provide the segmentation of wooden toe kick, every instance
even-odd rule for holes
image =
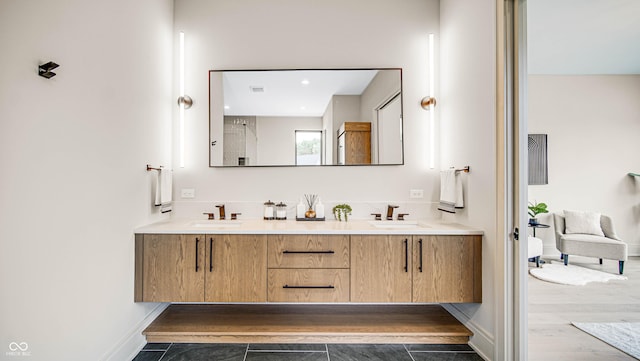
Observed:
[[[433,344],[466,344],[473,333],[439,305],[294,305],[284,304],[252,305],[172,304],[143,331],[148,342],[199,343],[410,343]]]

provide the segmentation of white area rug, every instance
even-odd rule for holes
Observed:
[[[637,359],[640,359],[640,323],[591,323],[571,322],[574,326],[624,352]]]
[[[533,268],[528,272],[533,276],[539,279],[550,282],[569,285],[585,285],[590,282],[607,282],[611,280],[625,280],[628,278],[621,275],[608,273],[572,265],[564,266],[564,264],[552,263],[547,263],[538,268]]]

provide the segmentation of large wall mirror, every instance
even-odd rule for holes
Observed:
[[[402,70],[398,68],[378,69],[255,70],[213,70],[209,72],[210,96],[210,167],[364,165],[392,165],[403,164],[402,83]]]

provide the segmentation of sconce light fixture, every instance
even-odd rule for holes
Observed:
[[[38,66],[38,74],[43,77],[49,79],[56,75],[56,73],[52,72],[52,70],[58,67],[59,67],[59,65],[51,61],[48,62],[44,64]]]
[[[193,105],[193,101],[189,96],[185,94],[185,43],[184,32],[180,32],[179,35],[179,96],[177,101],[179,108],[179,165],[182,169],[185,165],[185,115],[184,113],[185,109],[189,109]]]
[[[421,101],[421,105],[423,109],[428,110],[429,110],[431,105],[435,106],[436,104],[436,99],[433,97],[424,97]]]
[[[423,98],[421,102],[422,108],[429,111],[430,119],[430,140],[429,144],[430,148],[429,161],[429,166],[431,169],[435,168],[435,108],[436,104],[435,93],[435,38],[434,34],[429,34],[428,39],[429,74],[429,88],[430,96]]]

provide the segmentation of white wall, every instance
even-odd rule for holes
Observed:
[[[505,266],[496,263],[496,243],[502,241],[496,239],[497,192],[496,187],[496,86],[495,58],[496,8],[494,0],[442,0],[441,5],[441,38],[436,37],[436,43],[440,43],[440,77],[437,82],[440,91],[436,91],[438,119],[440,130],[441,164],[443,168],[470,166],[470,173],[461,175],[465,186],[465,208],[454,215],[445,214],[445,219],[475,226],[484,230],[483,247],[483,303],[458,305],[450,308],[457,316],[468,320],[467,325],[475,334],[471,342],[488,360],[500,359],[499,353],[494,354],[493,345],[496,331],[495,322],[496,313],[504,311],[495,309],[499,295],[495,294],[498,289],[494,287],[494,274],[501,274],[495,270]]]
[[[548,134],[549,184],[529,186],[529,199],[547,203],[551,212],[562,213],[564,209],[600,212],[611,216],[619,236],[629,244],[629,254],[640,255],[640,179],[626,175],[630,172],[640,172],[640,101],[640,75],[606,75],[574,76],[529,75],[528,110],[529,133],[539,133]],[[536,236],[543,239],[545,255],[559,254],[555,246],[554,228],[536,230]],[[551,214],[538,216],[541,222],[553,225]]]
[[[484,229],[486,233],[483,245],[483,304],[458,306],[457,313],[475,333],[472,343],[488,360],[493,358],[495,299],[493,281],[495,262],[496,206],[495,93],[495,4],[493,0],[353,0],[349,1],[329,0],[313,3],[290,0],[267,2],[256,0],[182,0],[176,3],[175,15],[176,29],[186,31],[188,60],[187,91],[197,103],[188,111],[187,148],[187,165],[176,172],[175,188],[196,188],[196,199],[176,202],[177,216],[198,217],[218,201],[231,203],[246,216],[259,216],[262,202],[269,199],[294,205],[302,193],[319,193],[328,208],[338,202],[348,202],[354,206],[354,218],[369,217],[369,213],[384,210],[387,203],[396,203],[415,218],[438,218],[442,215],[435,210],[439,194],[439,167],[471,165],[467,183],[467,208],[453,219]],[[403,69],[403,99],[405,162],[404,166],[233,169],[207,168],[208,93],[207,69],[300,68],[328,68],[399,67]],[[441,76],[442,92],[439,101],[443,130],[435,149],[437,163],[435,169],[429,169],[429,116],[419,105],[421,99],[428,94],[428,33],[434,33],[439,40],[442,32]],[[409,189],[424,189],[425,199],[416,201],[409,199]]]
[[[322,117],[270,117],[256,116],[257,126],[257,151],[260,165],[272,165],[295,164],[296,160],[296,147],[295,130],[322,130]]]
[[[151,204],[151,173],[145,170],[146,163],[170,166],[170,123],[174,100],[171,94],[172,50],[172,0],[146,0],[140,1],[54,0],[45,2],[30,0],[2,0],[0,4],[0,117],[0,162],[1,173],[0,202],[0,358],[38,361],[126,359],[144,342],[137,329],[158,305],[133,303],[134,251],[134,227],[161,219]],[[48,80],[37,75],[37,65],[51,60],[59,64],[55,77]],[[31,357],[6,356],[10,342],[27,342]]]
[[[187,113],[187,129],[186,168],[177,169],[174,186],[178,192],[181,187],[197,189],[194,201],[184,200],[176,204],[177,215],[196,216],[211,208],[213,201],[251,203],[256,216],[260,214],[262,203],[269,199],[282,201],[293,206],[303,193],[319,193],[328,207],[337,202],[351,202],[355,207],[354,214],[365,218],[377,207],[386,206],[387,202],[397,202],[414,217],[431,216],[437,187],[437,172],[427,169],[428,148],[422,139],[428,139],[427,113],[419,107],[419,101],[427,92],[427,33],[438,33],[439,0],[406,0],[401,2],[388,0],[329,0],[313,3],[290,0],[271,2],[256,0],[181,0],[175,4],[175,31],[185,30],[187,46],[187,92],[194,100],[194,106]],[[405,166],[231,169],[209,168],[207,164],[208,140],[208,90],[207,71],[211,69],[300,68],[343,68],[402,67],[404,77],[406,153]],[[409,189],[425,189],[426,198],[416,203],[409,199]],[[273,180],[262,182],[257,187],[254,179]]]
[[[377,109],[401,91],[401,87],[399,75],[397,71],[382,71],[377,73],[369,85],[362,94],[361,99],[360,110],[361,122],[371,122],[371,137],[372,163],[379,163],[379,154],[385,154],[380,147],[381,139],[386,139],[388,144],[393,144],[389,147],[387,147],[383,150],[388,153],[383,163],[402,163],[401,141],[399,135],[401,133],[393,128],[400,129],[398,126],[399,121],[392,119],[388,119],[385,123],[387,127],[378,125],[377,113]],[[378,129],[385,129],[385,132],[380,132],[387,137],[380,137]]]
[[[344,122],[351,121],[355,122],[360,121],[361,115],[360,107],[361,99],[361,95],[334,95],[331,99],[331,104],[333,127],[333,132],[332,136],[335,150],[334,155],[333,164],[338,164],[338,141],[339,131]]]

